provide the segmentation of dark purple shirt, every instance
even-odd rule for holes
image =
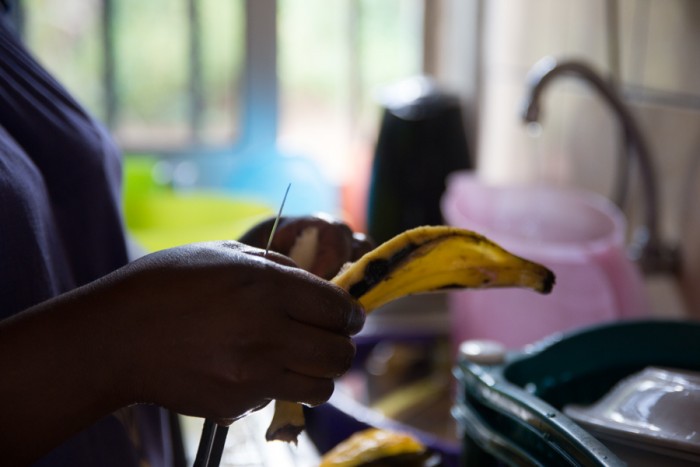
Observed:
[[[0,319],[20,312],[30,306],[98,278],[125,264],[127,257],[123,225],[120,213],[120,153],[105,129],[92,118],[37,62],[22,46],[0,8]],[[172,464],[166,412],[156,407],[138,406],[107,417],[65,443],[37,464],[41,466],[167,466]]]

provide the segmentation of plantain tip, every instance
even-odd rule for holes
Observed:
[[[556,282],[556,277],[554,273],[549,269],[545,269],[545,276],[542,281],[541,293],[547,294],[551,293]]]
[[[304,426],[299,426],[291,424],[287,424],[285,425],[273,430],[272,429],[268,429],[265,435],[267,441],[282,441],[297,444],[299,434],[304,430]]]

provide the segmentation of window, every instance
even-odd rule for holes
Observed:
[[[422,26],[423,0],[107,0],[23,0],[22,5],[23,30],[28,43],[43,62],[92,111],[107,123],[126,152],[197,157],[210,151],[226,152],[235,159],[243,137],[268,138],[271,132],[255,132],[260,122],[253,121],[256,111],[267,119],[279,156],[299,156],[315,165],[328,185],[335,190],[345,184],[349,166],[366,168],[381,110],[374,96],[377,87],[422,72]],[[256,77],[246,82],[246,70],[276,70],[278,79],[265,89]],[[271,56],[265,47],[276,34]]]
[[[387,85],[422,71],[422,1],[390,0],[279,0],[279,61],[281,93],[281,109],[280,146],[290,152],[307,154],[319,162],[329,177],[339,180],[348,169],[346,162],[352,161],[371,149],[378,120],[376,94],[380,86]]]
[[[235,139],[239,114],[238,85],[243,56],[243,21],[241,0],[199,0],[179,1],[165,0],[26,0],[23,4],[25,21],[24,30],[28,44],[73,93],[100,118],[108,123],[116,137],[126,149],[164,151],[185,148],[196,144],[223,145]]]

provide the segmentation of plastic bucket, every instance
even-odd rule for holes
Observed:
[[[447,223],[483,234],[515,254],[546,265],[553,270],[557,278],[553,293],[543,296],[528,290],[508,289],[451,292],[448,301],[454,343],[469,339],[494,339],[511,348],[521,347],[556,332],[566,331],[591,324],[649,315],[649,307],[641,271],[626,257],[625,238],[626,221],[620,210],[606,198],[591,192],[546,186],[498,186],[481,182],[473,173],[457,172],[448,177],[447,188],[442,200],[442,211]]]

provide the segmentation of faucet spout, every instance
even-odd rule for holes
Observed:
[[[675,250],[662,245],[659,233],[658,220],[658,197],[652,157],[647,143],[635,119],[613,85],[602,77],[588,64],[580,61],[573,60],[557,62],[553,57],[546,57],[535,63],[528,76],[528,90],[522,116],[526,123],[539,122],[542,96],[547,86],[559,76],[573,76],[586,82],[600,95],[615,114],[620,123],[626,145],[627,160],[636,155],[644,194],[644,224],[635,229],[629,250],[630,257],[637,261],[644,272],[674,272],[677,265]],[[628,164],[624,164],[625,171]]]

